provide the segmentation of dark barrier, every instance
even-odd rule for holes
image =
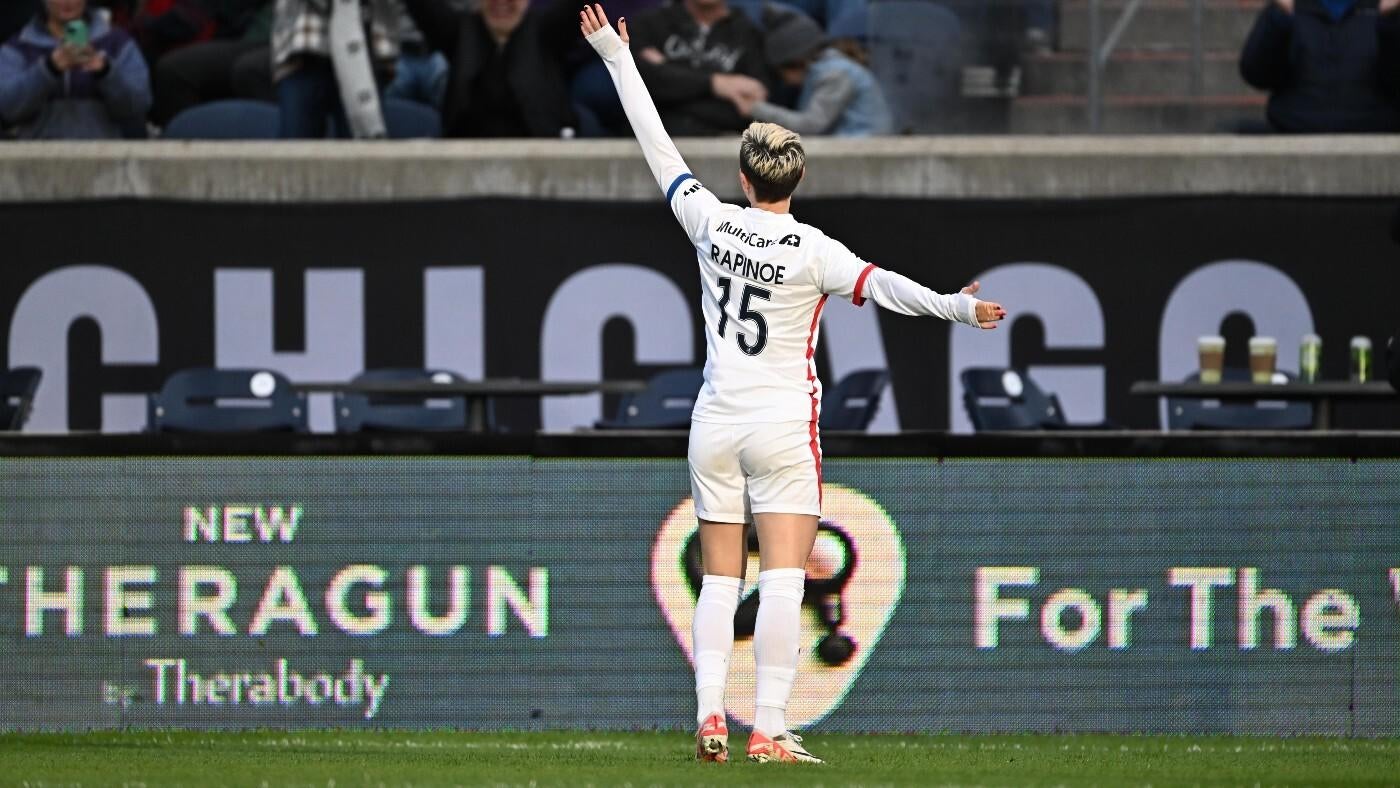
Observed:
[[[692,683],[687,652],[696,578],[687,558],[695,525],[683,459],[529,457],[188,457],[0,458],[0,727],[251,726],[686,727],[691,719]],[[1394,460],[1124,459],[829,459],[825,520],[809,571],[801,672],[790,720],[822,730],[1208,731],[1393,735],[1400,729],[1397,677],[1400,653],[1400,463]],[[741,721],[750,718],[753,644],[740,633],[729,700]]]
[[[154,390],[174,369],[199,365],[271,365],[298,380],[347,378],[367,367],[429,364],[479,376],[559,379],[639,377],[669,366],[700,364],[704,353],[694,256],[660,200],[641,204],[498,199],[365,205],[199,204],[135,201],[0,206],[6,253],[0,272],[0,353],[9,365],[36,364],[46,372],[30,430],[139,430],[146,418],[140,392]],[[1180,379],[1194,369],[1194,337],[1221,330],[1229,341],[1227,364],[1246,365],[1245,341],[1253,332],[1279,337],[1281,368],[1297,369],[1297,339],[1313,329],[1323,337],[1323,377],[1345,378],[1349,337],[1368,334],[1380,349],[1391,332],[1400,276],[1387,230],[1394,204],[1381,199],[1249,198],[1053,201],[821,199],[798,202],[798,216],[841,239],[860,255],[946,291],[980,276],[988,296],[1007,302],[1017,320],[1002,331],[983,332],[832,303],[825,314],[818,369],[829,383],[855,368],[889,366],[894,389],[876,421],[878,430],[966,428],[955,372],[970,365],[1024,365],[1065,403],[1071,419],[1158,427],[1159,403],[1127,394],[1134,380]],[[611,403],[590,396],[500,403],[499,417],[511,430],[567,429],[596,420]],[[1400,408],[1387,404],[1346,406],[1337,426],[1400,427]],[[313,424],[329,428],[329,401],[312,405]]]

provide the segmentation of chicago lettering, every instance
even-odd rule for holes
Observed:
[[[153,380],[181,366],[267,366],[301,379],[348,379],[364,368],[365,343],[388,347],[385,337],[366,337],[367,297],[362,268],[307,269],[301,306],[309,334],[302,352],[275,351],[272,339],[273,269],[213,268],[214,344],[162,356],[159,336],[186,331],[194,318],[165,290],[150,291],[134,276],[110,265],[72,265],[45,271],[25,287],[8,319],[9,364],[40,366],[44,375],[27,429],[41,433],[100,428],[107,432],[136,432],[146,427],[145,394]],[[487,266],[417,267],[404,274],[425,279],[422,335],[398,335],[405,323],[387,324],[394,347],[414,348],[430,366],[482,377],[488,357],[520,356],[521,327],[538,318],[540,373],[545,379],[601,378],[602,325],[621,316],[633,324],[638,364],[693,364],[691,337],[696,318],[681,286],[652,268],[629,262],[579,267],[550,297],[541,315],[495,309],[490,333],[485,315]],[[1213,260],[1163,282],[1161,293],[1146,293],[1150,313],[1163,315],[1155,328],[1133,324],[1132,346],[1145,351],[1155,344],[1158,380],[1178,380],[1195,370],[1195,336],[1232,313],[1248,315],[1260,333],[1293,338],[1319,329],[1310,300],[1285,269],[1257,261]],[[1043,361],[1030,370],[1052,372],[1057,393],[1075,421],[1100,421],[1124,390],[1108,386],[1109,338],[1119,330],[1108,321],[1098,285],[1063,265],[1019,262],[997,265],[968,277],[1045,326],[1045,351],[1078,353],[1074,361]],[[951,331],[949,337],[947,412],[927,415],[956,432],[971,432],[957,372],[969,366],[1011,366],[1010,333],[989,339],[980,332]],[[543,399],[540,421],[545,430],[565,430],[593,424],[602,414],[601,395]],[[78,353],[77,366],[105,370],[96,382],[71,376],[69,330],[78,320],[94,323],[102,339],[95,353]],[[712,257],[735,275],[774,285],[783,283],[785,272],[712,247]],[[801,246],[802,237],[761,238],[722,220],[716,229],[740,247]],[[229,515],[235,539],[247,530],[260,542],[258,513],[217,512],[221,534]],[[325,432],[333,428],[330,397],[319,403],[314,395],[310,407],[313,430]],[[625,280],[630,297],[600,311],[595,294]],[[877,324],[868,334],[879,357],[861,360],[873,366],[899,365],[900,359],[884,357]],[[922,407],[896,390],[892,397],[913,414],[923,414]],[[260,525],[272,527],[276,513],[268,508]],[[842,320],[840,311],[830,311],[823,320]],[[292,527],[290,511],[279,524]]]

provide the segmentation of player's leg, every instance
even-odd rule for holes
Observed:
[[[697,600],[692,632],[696,675],[697,723],[703,728],[711,717],[718,716],[721,721],[726,717],[724,698],[729,662],[734,640],[734,618],[741,597],[743,577],[747,556],[745,546],[745,524],[702,520],[699,527],[704,574]]]
[[[732,443],[731,429],[726,425],[692,424],[688,456],[693,497],[698,519],[703,571],[693,622],[692,639],[696,676],[697,718],[697,759],[709,761],[727,761],[728,755],[724,694],[734,637],[734,618],[742,591],[742,580],[747,559],[745,525],[748,515],[745,483]]]
[[[817,761],[787,729],[785,712],[796,676],[801,638],[801,609],[805,588],[805,568],[817,534],[820,511],[820,449],[807,423],[788,423],[758,428],[746,441],[741,457],[749,477],[751,503],[760,546],[759,609],[755,626],[754,645],[756,668],[756,710],[754,733],[749,742],[749,758],[758,761]]]
[[[756,667],[756,702],[755,731],[771,738],[786,732],[785,711],[795,679],[800,647],[800,616],[805,584],[805,566],[815,540],[819,519],[817,515],[769,512],[754,514],[760,547],[760,570],[758,578],[760,603],[755,626],[754,647]]]

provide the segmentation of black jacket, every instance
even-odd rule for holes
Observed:
[[[1375,0],[1358,2],[1341,20],[1333,20],[1318,0],[1297,0],[1291,16],[1271,1],[1259,15],[1241,53],[1240,67],[1243,78],[1254,87],[1269,91],[1268,120],[1279,131],[1305,133],[1376,132],[1400,132],[1400,14],[1378,15]]]
[[[508,40],[505,51],[507,80],[528,134],[535,137],[559,137],[563,128],[575,126],[563,61],[571,44],[580,36],[578,14],[581,3],[555,0],[538,10],[530,10]],[[407,8],[429,47],[443,53],[451,65],[443,114],[444,137],[470,137],[468,126],[477,79],[490,63],[493,43],[479,13],[458,13],[444,0],[404,0]]]
[[[636,59],[639,71],[653,98],[667,130],[674,136],[710,135],[740,131],[749,123],[728,100],[714,97],[709,79],[716,73],[736,73],[756,78],[773,88],[773,81],[764,57],[762,34],[743,11],[735,10],[712,26],[707,35],[702,35],[697,24],[680,2],[645,12],[629,20],[630,47]],[[639,53],[652,46],[668,59],[661,65],[650,64]]]

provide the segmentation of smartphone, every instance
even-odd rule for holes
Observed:
[[[75,51],[84,50],[89,46],[89,27],[84,19],[76,19],[66,23],[63,42],[65,46]]]

